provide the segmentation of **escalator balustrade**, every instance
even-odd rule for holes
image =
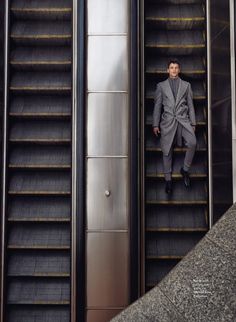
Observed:
[[[5,299],[7,321],[13,322],[52,321],[70,322],[70,303],[71,219],[71,86],[72,10],[72,0],[11,0],[10,5],[9,50],[9,92],[8,115],[8,168],[6,220],[7,224],[6,250],[6,268]]]
[[[145,133],[145,227],[144,231],[145,237],[145,281],[144,290],[147,291],[161,280],[203,236],[208,229],[208,194],[207,117],[206,60],[206,24],[205,1],[187,0],[179,0],[156,1],[148,0],[144,2],[145,14],[145,49],[144,53],[145,67]],[[188,191],[184,185],[179,171],[182,165],[186,148],[175,147],[173,158],[173,192],[170,198],[164,191],[164,178],[162,166],[162,154],[159,139],[155,137],[152,131],[152,116],[154,105],[154,94],[157,83],[167,78],[168,74],[166,73],[168,60],[174,57],[178,58],[181,64],[181,78],[190,82],[192,86],[195,111],[197,122],[196,130],[197,146],[193,163],[190,170],[191,176],[191,187]]]

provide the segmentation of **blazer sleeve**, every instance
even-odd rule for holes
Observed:
[[[157,84],[154,97],[154,101],[155,103],[153,113],[153,119],[152,126],[155,127],[159,127],[161,113],[162,105],[162,93],[161,86],[158,84]]]
[[[195,111],[193,103],[193,94],[190,82],[189,84],[187,98],[187,104],[189,108],[189,114],[191,125],[195,126],[196,124],[196,120]]]

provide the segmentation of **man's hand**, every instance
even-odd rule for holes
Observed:
[[[195,124],[194,126],[193,124],[192,127],[195,133],[196,128]]]
[[[156,136],[159,136],[157,135],[161,132],[160,131],[159,127],[153,127],[153,131]]]

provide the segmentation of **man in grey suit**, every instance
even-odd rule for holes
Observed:
[[[157,84],[155,95],[155,104],[153,112],[153,131],[156,136],[160,135],[160,139],[161,149],[163,153],[163,167],[166,184],[165,186],[165,190],[168,194],[172,192],[172,182],[171,178],[172,168],[172,158],[174,145],[177,140],[177,146],[182,146],[182,136],[187,146],[187,151],[186,151],[183,165],[180,169],[186,188],[190,188],[189,170],[195,153],[196,145],[196,140],[195,131],[196,123],[195,112],[193,102],[193,95],[190,83],[183,80],[179,77],[180,69],[180,63],[177,59],[173,59],[168,62],[167,71],[169,75],[168,79]]]

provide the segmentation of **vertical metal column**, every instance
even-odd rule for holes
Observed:
[[[236,202],[236,114],[235,110],[236,98],[235,89],[236,91],[235,74],[235,7],[234,0],[230,0],[229,4],[230,12],[230,46],[231,68],[231,105],[232,127],[232,169],[233,173],[232,176],[233,202]]]
[[[210,15],[210,1],[206,0],[206,20],[207,42],[207,94],[208,117],[207,123],[208,125],[208,182],[209,204],[209,228],[211,228],[213,223],[213,192],[212,171],[212,130],[211,109],[211,105],[212,101],[211,96],[211,44]]]
[[[130,93],[129,70],[129,45],[130,41],[129,24],[129,0],[87,0],[87,123],[86,192],[86,285],[87,290],[86,301],[86,321],[93,322],[108,321],[128,305],[130,296],[129,281],[130,262],[129,243],[130,238],[129,217],[130,206],[129,193],[129,155]]]
[[[9,43],[8,38],[9,30],[9,1],[7,0],[5,2],[5,13],[4,36],[4,91],[3,96],[4,94],[3,118],[3,125],[2,132],[3,136],[2,141],[2,154],[3,152],[2,159],[2,196],[1,194],[2,201],[1,214],[2,218],[1,225],[1,236],[2,240],[1,245],[2,248],[1,253],[1,306],[1,311],[0,322],[4,322],[4,316],[5,312],[4,311],[5,295],[4,291],[5,279],[5,240],[6,236],[5,227],[6,198],[6,184],[7,156],[6,158],[7,150],[7,119],[8,97],[8,49]]]

